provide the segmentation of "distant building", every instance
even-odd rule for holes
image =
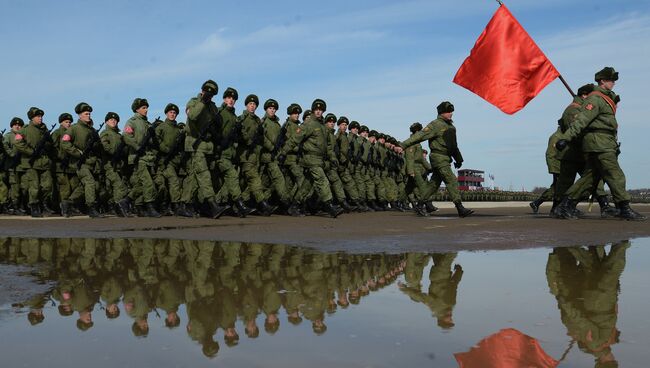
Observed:
[[[458,180],[459,190],[463,191],[467,191],[484,190],[483,184],[485,180],[484,177],[484,171],[469,169],[462,169],[458,171]]]

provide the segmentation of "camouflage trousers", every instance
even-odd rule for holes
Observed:
[[[578,202],[584,195],[584,193],[589,193],[595,191],[602,179],[609,187],[615,203],[625,202],[630,200],[630,196],[626,189],[626,180],[625,175],[618,162],[618,155],[614,152],[589,152],[587,156],[587,164],[584,172],[581,178],[567,190],[566,195],[571,199]]]

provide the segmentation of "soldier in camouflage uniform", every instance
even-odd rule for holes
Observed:
[[[93,122],[91,118],[92,107],[83,101],[74,108],[79,117],[78,121],[67,130],[63,134],[61,138],[61,149],[68,158],[69,165],[76,169],[76,173],[83,188],[84,196],[88,215],[93,218],[102,217],[98,210],[97,196],[98,188],[96,177],[100,168],[101,160],[103,154],[98,134],[93,126]],[[66,217],[70,217],[69,207],[71,203],[69,198],[61,202],[61,206],[62,214]]]
[[[619,216],[624,219],[642,221],[646,218],[630,208],[630,197],[625,188],[625,176],[618,162],[619,146],[617,139],[618,123],[616,117],[617,104],[620,99],[612,90],[618,78],[618,73],[611,67],[606,67],[595,74],[595,80],[598,84],[583,103],[581,111],[574,121],[562,135],[557,144],[559,150],[565,149],[569,142],[582,136],[582,150],[587,156],[587,165],[584,175],[572,186],[567,191],[558,209],[559,214],[564,218],[576,218],[574,211],[576,205],[581,199],[584,193],[594,191],[602,178],[610,189],[615,203],[620,212]]]
[[[264,216],[269,216],[274,212],[276,208],[270,205],[266,200],[259,172],[260,165],[259,164],[260,152],[264,137],[264,133],[261,120],[255,113],[256,110],[259,105],[259,99],[256,95],[252,94],[247,96],[245,100],[246,110],[238,117],[241,124],[241,132],[238,143],[237,157],[240,165],[241,173],[246,184],[245,196],[252,197],[250,200],[255,203],[259,213]]]
[[[335,218],[344,210],[332,204],[332,195],[329,183],[323,169],[325,160],[330,158],[334,159],[334,153],[327,150],[328,138],[326,127],[322,124],[323,118],[323,114],[326,109],[326,105],[324,101],[320,99],[316,99],[312,104],[312,113],[302,125],[297,129],[296,133],[281,152],[280,162],[283,162],[286,155],[296,147],[302,147],[302,156],[300,159],[300,163],[307,173],[307,178],[311,183],[320,205],[331,217]]]
[[[350,200],[350,204],[358,210],[362,212],[367,211],[367,207],[361,205],[356,183],[353,178],[351,172],[354,168],[350,157],[353,153],[347,131],[349,123],[349,119],[342,115],[337,121],[338,129],[335,136],[335,144],[338,162],[338,175],[341,180],[347,196]]]
[[[27,115],[30,120],[29,124],[21,129],[15,136],[15,146],[17,150],[22,156],[16,171],[24,173],[21,180],[28,192],[28,202],[32,217],[42,217],[41,204],[46,212],[53,213],[46,206],[51,199],[53,190],[49,156],[52,145],[50,134],[47,127],[43,122],[44,111],[36,107],[31,107],[28,112]],[[40,148],[40,153],[36,151]]]
[[[184,216],[192,214],[187,209],[194,200],[194,194],[197,193],[199,202],[208,204],[212,218],[218,218],[230,207],[217,203],[209,163],[214,157],[214,141],[218,136],[218,127],[220,123],[220,117],[218,109],[212,99],[218,91],[218,86],[216,82],[209,80],[203,83],[199,94],[188,101],[186,109],[187,117],[187,135],[184,147],[186,151],[191,153],[191,164],[188,176],[189,184],[183,187],[181,210],[180,214]]]
[[[125,217],[130,216],[129,209],[133,199],[128,197],[128,187],[126,183],[124,172],[126,166],[123,158],[126,151],[126,144],[121,134],[118,125],[120,118],[118,114],[113,112],[108,112],[105,118],[106,128],[100,133],[100,139],[103,149],[103,167],[106,187],[110,190],[116,213],[119,217]]]
[[[559,126],[558,129],[549,137],[547,150],[546,151],[546,160],[548,171],[548,173],[552,175],[553,179],[551,186],[542,193],[539,198],[529,203],[529,205],[535,214],[537,214],[542,203],[553,199],[560,171],[560,162],[556,157],[557,150],[555,145],[562,131]],[[552,208],[551,212],[553,212]]]
[[[562,199],[564,195],[574,182],[577,174],[583,175],[586,168],[586,157],[582,150],[582,139],[575,139],[569,144],[567,149],[560,151],[553,147],[553,151],[557,160],[559,160],[559,173],[555,187],[553,208],[551,212],[551,217],[559,217],[560,215],[556,210],[557,206]],[[560,126],[561,132],[565,132],[568,128],[575,120],[580,113],[583,102],[594,89],[594,84],[586,84],[578,89],[578,95],[574,97],[572,103],[565,109],[561,118],[558,122]],[[594,194],[597,199],[600,206],[602,217],[616,216],[619,213],[617,209],[609,205],[607,194],[604,189],[604,183],[601,179]],[[576,209],[576,215],[581,215],[580,211]],[[593,193],[583,193],[584,196],[588,195]]]
[[[228,87],[223,94],[223,102],[221,106],[218,110],[221,118],[219,149],[220,153],[217,163],[220,175],[221,186],[217,196],[217,200],[222,206],[233,205],[239,217],[245,217],[254,211],[246,206],[242,199],[242,192],[239,181],[239,173],[235,164],[236,159],[237,141],[241,125],[238,121],[234,106],[238,98],[238,93],[234,88]]]
[[[349,150],[350,158],[350,171],[358,193],[360,207],[366,211],[375,211],[368,206],[364,173],[365,168],[361,160],[361,157],[364,152],[363,143],[364,139],[359,135],[360,125],[357,121],[352,121],[349,125],[348,130],[349,128],[348,141],[350,146]]]
[[[433,169],[433,178],[436,189],[436,191],[442,181],[445,183],[447,191],[453,203],[455,204],[459,217],[466,217],[472,214],[472,210],[464,208],[458,188],[458,182],[456,177],[452,171],[450,166],[453,157],[454,163],[454,168],[459,169],[462,165],[463,159],[457,145],[456,134],[456,129],[451,118],[454,111],[454,107],[449,101],[445,101],[437,106],[438,117],[430,123],[421,131],[412,135],[412,136],[400,145],[406,149],[412,145],[419,143],[425,140],[429,141],[430,154],[429,158]]]
[[[155,127],[147,121],[147,116],[149,105],[147,100],[142,98],[135,98],[132,104],[131,108],[134,114],[125,124],[123,138],[128,148],[128,163],[131,167],[132,173],[130,181],[131,187],[131,192],[128,196],[135,199],[135,204],[138,209],[139,214],[149,217],[161,217],[154,207],[154,203],[156,199],[156,191],[152,174],[155,168],[155,159],[157,155],[155,147],[155,135],[154,131]]]
[[[278,101],[270,99],[264,103],[265,115],[262,120],[263,137],[262,141],[260,158],[262,181],[265,191],[266,201],[274,194],[284,210],[288,210],[290,206],[289,194],[286,186],[286,182],[284,176],[276,159],[277,150],[276,148],[282,129],[276,114],[279,107]]]
[[[179,109],[177,105],[170,103],[165,107],[166,120],[155,128],[156,138],[158,145],[159,158],[158,159],[158,168],[156,178],[156,183],[162,192],[162,197],[169,201],[171,208],[171,212],[176,215],[180,214],[180,206],[182,190],[182,183],[178,173],[180,168],[181,160],[184,151],[185,135],[179,127],[176,118],[179,113]]]
[[[279,162],[286,174],[285,179],[285,185],[289,194],[289,198],[292,204],[287,212],[293,216],[298,216],[303,215],[300,211],[305,198],[301,196],[300,188],[301,190],[305,179],[303,167],[298,162],[298,157],[299,147],[295,147],[286,154],[284,162]],[[290,142],[299,130],[300,121],[299,119],[302,109],[300,105],[293,103],[287,109],[287,118],[282,129],[285,133],[284,144],[279,148],[278,153],[282,150],[284,146]]]
[[[338,171],[340,164],[338,160],[339,152],[338,146],[336,143],[335,131],[334,126],[337,121],[337,117],[333,114],[330,113],[325,116],[324,122],[328,133],[327,140],[328,152],[331,152],[335,155],[330,155],[330,159],[325,162],[325,171],[329,181],[333,195],[336,200],[336,203],[344,209],[348,213],[357,209],[348,203],[342,180],[339,175]]]
[[[20,160],[20,154],[17,150],[15,144],[15,135],[23,128],[24,124],[23,120],[18,117],[14,117],[10,122],[10,131],[4,135],[2,144],[3,144],[6,155],[4,164],[4,168],[6,171],[8,187],[8,200],[7,213],[11,215],[21,215],[25,213],[22,208],[20,199],[21,199],[22,188],[21,184],[22,172],[18,172],[16,169]]]

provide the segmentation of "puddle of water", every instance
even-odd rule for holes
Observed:
[[[604,246],[438,254],[368,254],[322,253],[297,247],[243,243],[219,243],[204,241],[107,239],[0,239],[0,268],[16,265],[37,265],[38,279],[54,284],[47,292],[12,302],[21,307],[4,306],[0,326],[2,367],[35,366],[102,367],[131,366],[194,367],[221,365],[231,367],[392,367],[396,366],[477,367],[504,367],[507,361],[523,367],[643,367],[650,356],[647,347],[650,328],[648,287],[650,251],[650,238]]]

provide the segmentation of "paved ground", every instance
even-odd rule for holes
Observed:
[[[119,218],[91,219],[84,217],[65,219],[58,217],[39,219],[8,217],[0,218],[0,237],[48,237],[65,238],[69,237],[116,238],[164,238],[272,243],[303,246],[326,251],[346,250],[352,252],[392,252],[418,251],[427,252],[457,250],[479,250],[600,244],[632,238],[650,236],[650,222],[633,222],[614,219],[600,219],[597,204],[587,219],[570,221],[547,218],[548,206],[543,207],[540,214],[534,215],[526,203],[520,202],[491,203],[467,203],[468,207],[476,209],[476,215],[465,219],[458,219],[451,205],[442,203],[440,211],[428,218],[417,217],[412,213],[387,212],[356,214],[345,214],[336,219],[318,216],[299,218],[283,216],[262,217],[254,216],[244,219],[225,217],[217,220],[205,219],[185,219],[170,217],[158,219],[138,218],[123,219]],[[650,205],[635,205],[636,210],[650,217]]]

